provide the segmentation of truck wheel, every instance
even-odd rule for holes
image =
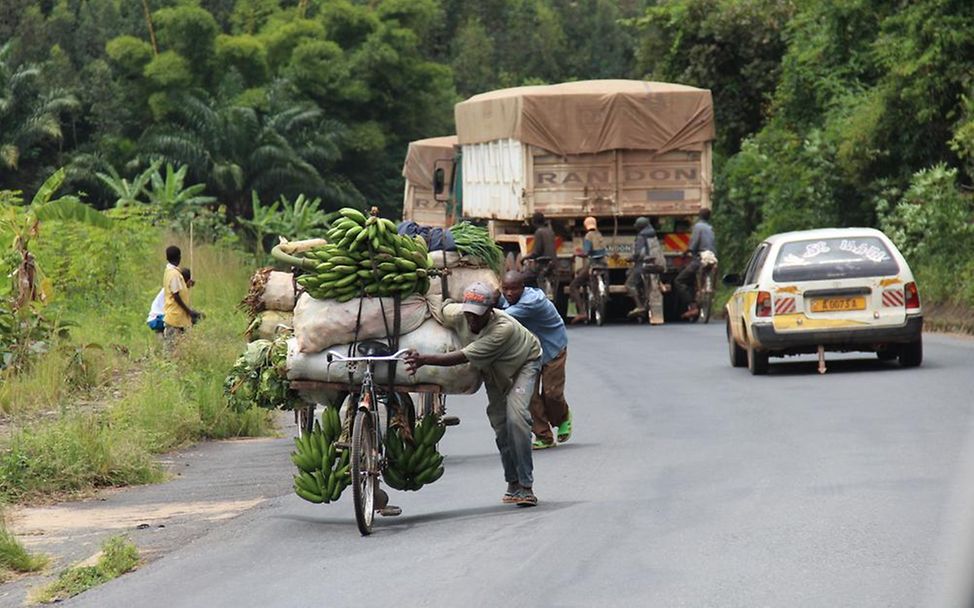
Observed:
[[[769,353],[757,351],[749,340],[746,353],[748,369],[752,375],[762,375],[767,374],[769,367]]]
[[[915,341],[902,345],[899,352],[899,362],[902,367],[917,367],[921,365],[923,357],[922,338],[917,338]]]
[[[733,336],[729,317],[726,322],[726,329],[729,355],[731,366],[737,368],[744,367],[747,363],[747,353],[736,342]]]

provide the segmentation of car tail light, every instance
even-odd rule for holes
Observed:
[[[919,310],[921,306],[919,292],[915,282],[909,282],[904,286],[904,291],[906,303],[905,304],[907,310]]]
[[[771,295],[769,292],[759,291],[757,295],[755,310],[756,317],[768,317],[772,316]]]

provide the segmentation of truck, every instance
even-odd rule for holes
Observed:
[[[583,218],[594,215],[608,244],[609,291],[616,303],[627,304],[625,281],[636,231],[633,223],[638,216],[650,217],[657,225],[666,260],[665,281],[671,280],[683,263],[694,216],[712,203],[712,142],[716,136],[711,91],[672,83],[625,80],[593,80],[550,85],[509,88],[477,95],[455,105],[457,139],[454,158],[435,160],[431,176],[434,199],[451,205],[453,216],[487,224],[495,240],[506,250],[522,257],[531,251],[533,229],[528,225],[533,214],[541,211],[557,233],[556,304],[563,315],[567,313],[567,286],[580,262]],[[666,294],[666,319],[679,317],[678,307],[673,294]]]
[[[434,190],[438,182],[441,191],[452,176],[458,142],[456,134],[424,139],[411,142],[408,147],[402,173],[405,183],[403,203],[403,220],[416,222],[417,224],[441,227],[452,225],[454,217],[453,202],[451,197],[434,197]]]

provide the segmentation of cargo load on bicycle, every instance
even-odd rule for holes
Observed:
[[[382,512],[385,493],[379,487],[379,475],[392,489],[417,490],[443,475],[443,457],[436,448],[450,420],[445,417],[444,395],[476,393],[482,383],[480,372],[468,364],[449,368],[427,366],[410,375],[401,360],[406,349],[444,353],[460,349],[459,337],[437,321],[444,295],[458,297],[466,283],[482,281],[497,287],[501,255],[485,230],[468,225],[455,227],[455,250],[433,250],[423,236],[399,234],[399,227],[373,211],[367,216],[354,209],[343,209],[331,223],[324,242],[300,252],[274,248],[272,257],[292,267],[296,292],[291,336],[262,346],[268,364],[257,373],[281,383],[287,399],[301,399],[301,431],[292,460],[299,470],[295,480],[295,493],[311,502],[326,503],[339,499],[345,487],[352,485],[357,519],[361,533],[368,534],[375,511]],[[325,406],[315,421],[315,406]],[[242,367],[238,378],[249,377]],[[262,360],[251,354],[247,361]]]

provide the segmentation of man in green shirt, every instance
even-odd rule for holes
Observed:
[[[406,356],[407,368],[412,372],[424,365],[453,366],[469,363],[482,372],[488,396],[487,416],[495,433],[495,439],[501,458],[508,487],[501,501],[522,506],[536,506],[538,501],[533,492],[532,421],[529,405],[537,384],[542,352],[538,339],[513,318],[494,307],[497,299],[495,290],[484,283],[476,282],[465,288],[462,305],[445,299],[441,311],[443,325],[457,332],[463,346],[461,350],[443,354],[422,354],[412,350]]]

